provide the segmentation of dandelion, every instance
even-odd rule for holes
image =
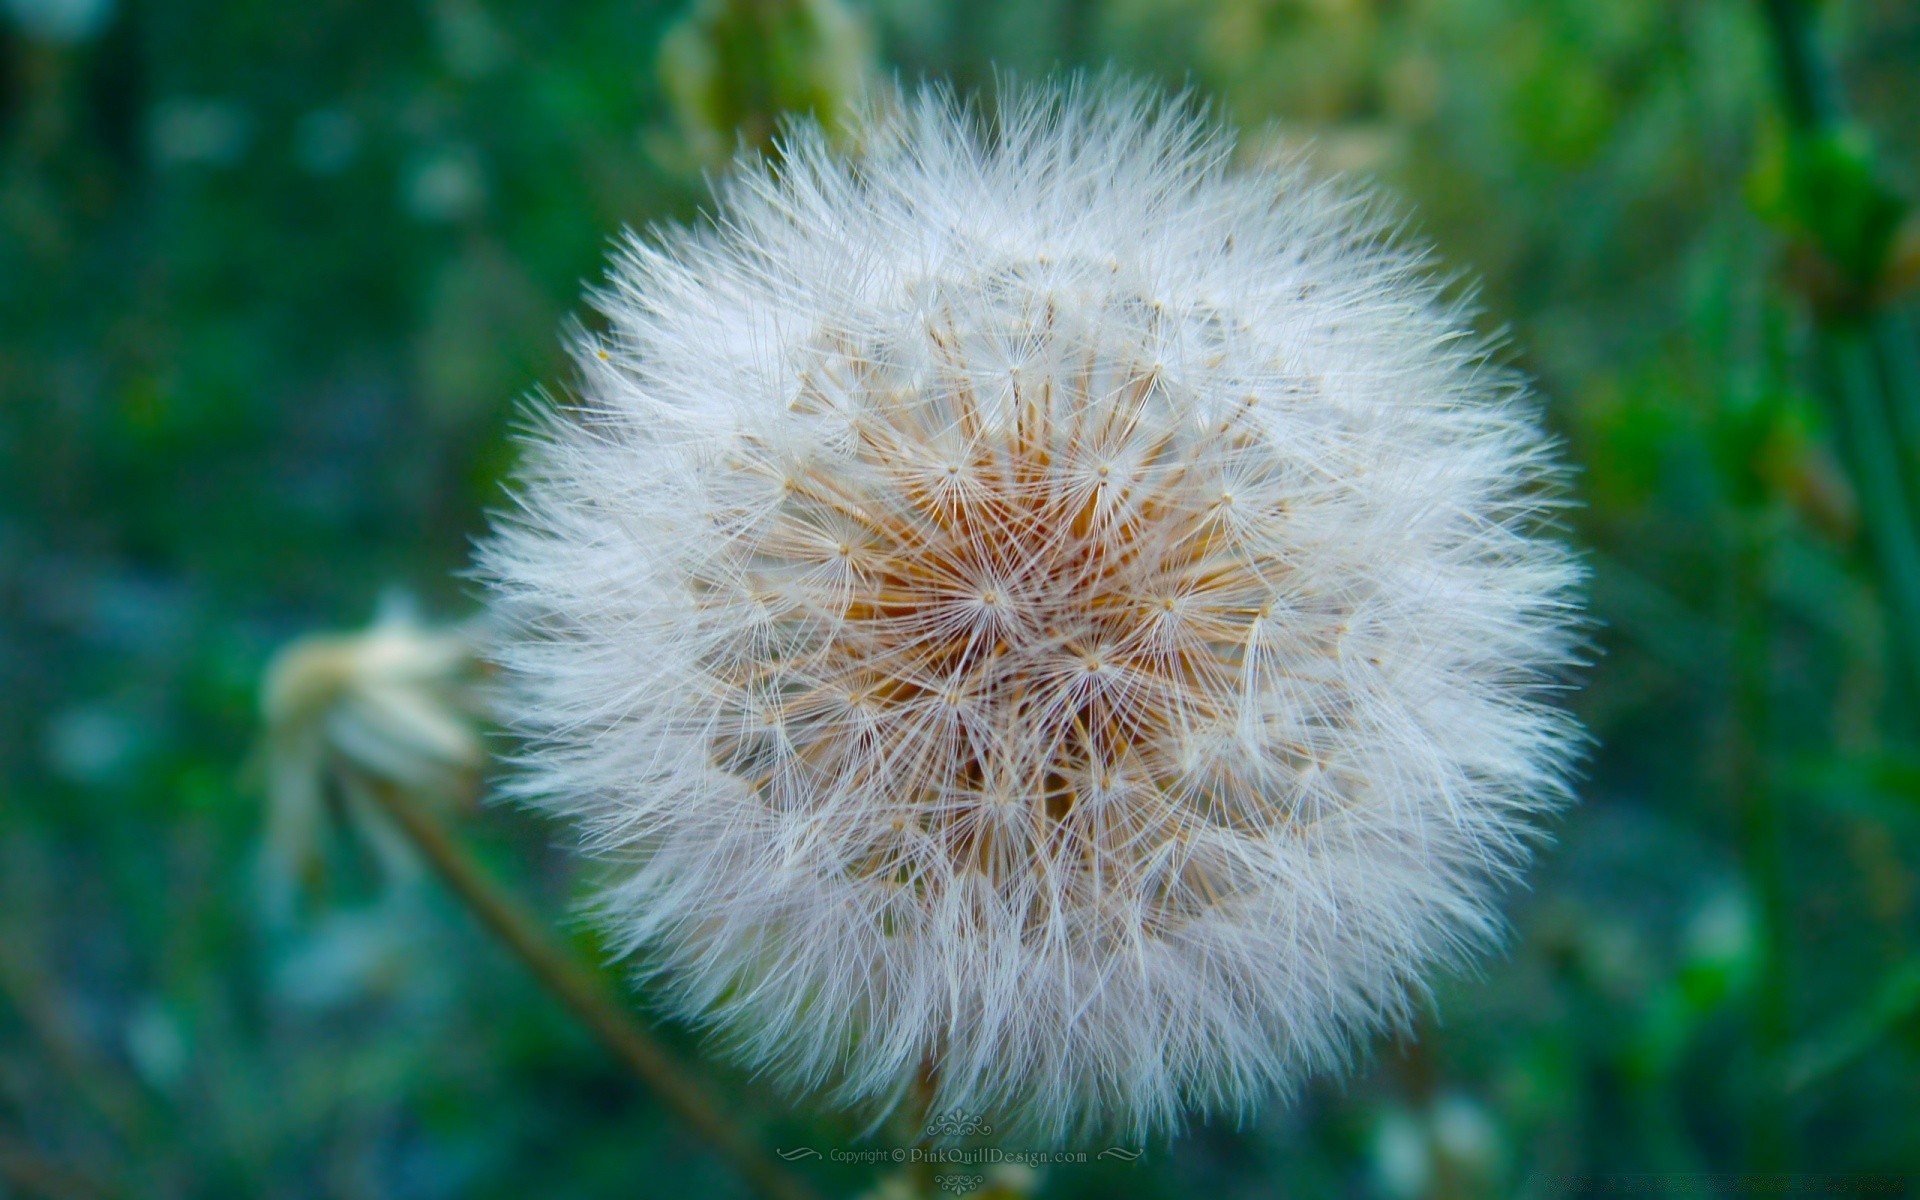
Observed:
[[[291,910],[300,881],[316,874],[323,859],[329,805],[337,804],[366,841],[389,882],[410,881],[418,875],[417,860],[366,793],[373,786],[398,787],[441,806],[461,806],[476,790],[485,755],[477,725],[476,634],[471,628],[423,626],[404,600],[390,599],[372,625],[354,633],[306,635],[281,649],[266,669],[261,690],[261,710],[266,732],[263,762],[269,814],[264,876],[269,911],[282,916]]]
[[[1107,84],[1005,91],[991,119],[938,93],[894,97],[866,111],[843,153],[810,123],[791,131],[778,166],[742,164],[722,189],[714,222],[629,240],[598,302],[608,331],[579,337],[582,401],[541,415],[517,499],[482,554],[508,637],[509,715],[527,740],[516,794],[578,822],[586,847],[612,865],[600,912],[619,945],[645,959],[681,1012],[719,1028],[742,1060],[870,1111],[913,1102],[1053,1139],[1090,1126],[1144,1133],[1250,1104],[1346,1060],[1364,1035],[1404,1023],[1427,975],[1495,937],[1497,894],[1524,863],[1539,814],[1561,802],[1577,730],[1548,701],[1574,650],[1576,563],[1547,535],[1558,468],[1526,396],[1374,206],[1285,166],[1234,170],[1230,135],[1191,106]]]

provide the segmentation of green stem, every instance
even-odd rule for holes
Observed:
[[[1826,331],[1825,348],[1829,371],[1838,397],[1854,474],[1864,502],[1865,521],[1880,567],[1892,617],[1890,635],[1906,662],[1914,688],[1920,689],[1920,540],[1907,494],[1900,442],[1894,437],[1882,391],[1880,362],[1867,332],[1855,327],[1834,327]]]
[[[1844,102],[1837,80],[1819,46],[1812,5],[1803,0],[1764,0],[1788,117],[1794,125],[1805,128],[1823,128],[1838,125],[1843,119]]]
[[[1914,688],[1920,691],[1920,545],[1915,526],[1920,504],[1907,479],[1920,438],[1920,397],[1916,397],[1915,357],[1906,330],[1886,311],[1869,311],[1863,316],[1831,313],[1821,316],[1820,331],[1853,459],[1852,466],[1865,506],[1865,520],[1883,578],[1893,640],[1898,644]],[[1820,45],[1809,0],[1763,0],[1780,80],[1784,111],[1795,137],[1818,137],[1838,132],[1847,122],[1845,99],[1830,62]]]
[[[1766,748],[1770,743],[1772,716],[1768,684],[1772,652],[1765,577],[1765,530],[1742,529],[1734,566],[1736,665],[1734,705],[1739,727],[1731,785],[1740,805],[1744,857],[1751,888],[1760,909],[1762,952],[1752,1027],[1761,1065],[1750,1099],[1747,1134],[1748,1169],[1761,1175],[1789,1171],[1794,1157],[1781,1072],[1791,1044],[1791,906],[1784,853],[1782,800],[1766,769]]]
[[[1827,313],[1820,315],[1817,338],[1852,467],[1890,615],[1890,631],[1916,684],[1920,684],[1920,539],[1916,539],[1914,499],[1904,478],[1902,441],[1894,435],[1889,393],[1896,386],[1884,353],[1893,347],[1878,332],[1885,314],[1867,314],[1875,335],[1869,344],[1853,318]],[[1790,912],[1783,837],[1785,812],[1762,767],[1768,720],[1764,676],[1742,679],[1738,703],[1751,757],[1741,791],[1747,868],[1762,914],[1765,944],[1754,1018],[1755,1041],[1763,1069],[1749,1114],[1748,1153],[1752,1171],[1770,1174],[1792,1169],[1793,1153],[1785,1080],[1791,1033]],[[1819,138],[1839,131],[1846,122],[1845,100],[1836,71],[1820,45],[1813,5],[1806,0],[1762,0],[1778,73],[1782,105],[1793,139]],[[1766,634],[1757,545],[1746,546],[1740,556],[1743,678],[1763,669]]]
[[[1868,334],[1895,423],[1901,438],[1901,464],[1905,478],[1920,479],[1920,354],[1916,350],[1911,329],[1896,313],[1882,309],[1869,314],[1867,321]]]
[[[672,1111],[758,1189],[773,1200],[817,1200],[809,1186],[777,1164],[729,1119],[715,1100],[628,1012],[610,1000],[600,979],[571,956],[554,946],[529,914],[502,892],[439,824],[398,789],[382,781],[361,778],[366,791],[395,822],[467,907],[603,1044]]]
[[[939,1067],[930,1053],[921,1063],[891,1123],[898,1145],[920,1150],[932,1149],[936,1140],[929,1132],[934,1114],[934,1102],[939,1093]],[[930,1200],[939,1195],[937,1166],[925,1158],[895,1173],[891,1182],[903,1199]]]

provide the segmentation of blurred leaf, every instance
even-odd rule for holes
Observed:
[[[1907,210],[1907,203],[1882,177],[1872,145],[1857,128],[1832,134],[1784,133],[1776,128],[1764,142],[1748,184],[1749,198],[1758,212],[1793,239],[1817,248],[1825,262],[1837,269],[1853,297],[1865,294],[1878,283]]]
[[[782,115],[809,113],[833,129],[863,90],[872,71],[871,36],[863,20],[839,0],[698,0],[684,19],[667,33],[660,46],[660,77],[685,142],[697,159],[710,165],[728,158],[738,141],[762,150],[770,148]]]
[[[1789,786],[1818,795],[1866,794],[1896,799],[1920,812],[1920,754],[1906,749],[1886,749],[1875,752],[1835,756],[1812,756],[1799,761],[1786,772]]]
[[[1894,1032],[1920,1033],[1920,962],[1907,963],[1885,980],[1859,1010],[1798,1048],[1787,1069],[1787,1086],[1794,1090],[1803,1090],[1841,1071],[1886,1042]]]

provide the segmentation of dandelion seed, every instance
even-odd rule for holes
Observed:
[[[1558,468],[1520,384],[1498,371],[1412,249],[1396,248],[1376,207],[1288,168],[1230,170],[1230,137],[1203,114],[1138,89],[1008,89],[992,120],[933,92],[871,108],[843,156],[811,125],[793,130],[778,168],[743,164],[723,189],[715,223],[630,241],[599,299],[611,336],[581,344],[582,404],[542,414],[518,502],[483,551],[497,606],[518,632],[502,646],[515,724],[528,738],[517,794],[578,822],[587,846],[618,865],[600,912],[622,947],[642,952],[683,1012],[721,1028],[741,1058],[848,1103],[883,1110],[923,1078],[935,1110],[988,1113],[996,1127],[1056,1138],[1078,1128],[1170,1129],[1197,1112],[1235,1112],[1346,1060],[1367,1033],[1403,1024],[1425,976],[1495,937],[1497,892],[1523,866],[1538,814],[1562,802],[1577,730],[1547,700],[1573,653],[1577,564],[1547,535]]]

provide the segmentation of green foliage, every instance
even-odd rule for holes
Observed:
[[[1858,129],[1786,136],[1777,132],[1765,140],[1749,186],[1755,209],[1790,236],[1816,247],[1855,290],[1865,291],[1878,282],[1908,209],[1906,201],[1877,173],[1876,157],[1867,138]]]
[[[782,115],[806,113],[832,125],[857,98],[871,74],[869,35],[862,20],[837,0],[701,0],[661,40],[659,76],[696,162],[714,166],[732,153],[738,141],[762,149],[770,148]]]

